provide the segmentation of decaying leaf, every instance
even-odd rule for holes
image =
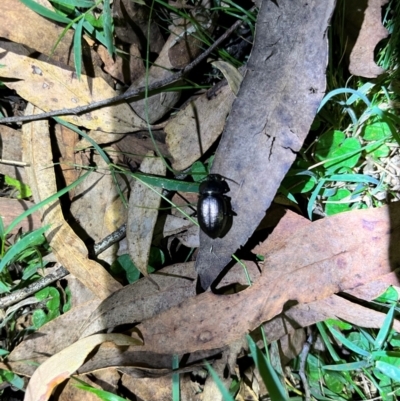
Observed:
[[[374,60],[374,52],[377,45],[380,41],[388,36],[388,31],[382,24],[381,9],[389,0],[370,0],[363,2],[356,0],[350,0],[345,3],[346,10],[345,14],[347,27],[346,31],[349,37],[350,59],[349,72],[354,75],[369,78],[375,78],[383,73],[384,69],[378,66]]]
[[[118,193],[116,185],[111,174],[107,172],[108,168],[107,163],[98,155],[88,155],[90,162],[95,163],[98,169],[88,177],[74,189],[74,196],[70,211],[75,220],[79,222],[79,227],[83,232],[80,237],[85,241],[89,239],[92,243],[97,243],[110,234],[118,229],[121,225],[125,223],[128,215],[127,209]],[[118,244],[114,244],[100,255],[97,258],[110,264],[115,261],[118,248]],[[126,184],[123,180],[119,180],[120,188],[123,194],[128,192]]]
[[[3,220],[4,227],[6,227],[16,218],[21,215],[24,211],[35,205],[31,202],[22,200],[11,199],[2,197],[0,199],[0,204],[1,216]],[[20,227],[24,232],[32,231],[41,227],[40,213],[35,212],[22,221],[19,225],[15,227],[12,233],[16,233]]]
[[[266,0],[262,2],[257,19],[257,26],[253,49],[247,65],[247,70],[238,95],[234,102],[213,162],[211,173],[219,174],[228,180],[230,191],[226,195],[231,198],[232,209],[235,214],[231,228],[224,238],[211,239],[204,232],[200,233],[200,248],[196,263],[196,269],[199,274],[202,289],[208,288],[225,266],[230,262],[232,254],[243,245],[254,232],[270,206],[282,180],[292,164],[306,137],[326,88],[325,76],[328,54],[327,31],[335,1],[303,0],[294,3],[289,0]],[[211,247],[218,251],[210,252]]]
[[[122,325],[140,322],[156,315],[162,311],[180,303],[186,298],[195,296],[195,275],[193,262],[184,264],[173,265],[163,269],[157,274],[152,274],[152,278],[159,288],[158,290],[154,284],[147,280],[141,280],[125,287],[118,291],[102,302],[86,321],[83,326],[81,336],[84,337],[106,329]]]
[[[391,272],[400,263],[400,251],[398,247],[400,219],[400,205],[395,203],[387,207],[344,213],[320,220],[298,230],[281,242],[280,246],[265,255],[265,268],[259,280],[251,287],[237,294],[221,296],[211,293],[204,293],[150,319],[138,326],[147,346],[155,352],[173,354],[178,352],[184,353],[221,347],[234,341],[280,313],[284,305],[289,301],[301,304],[327,298],[338,292],[344,292],[374,281]],[[163,339],[172,331],[175,335],[166,343]]]
[[[224,61],[216,61],[212,63],[212,65],[220,70],[224,76],[227,81],[232,92],[236,95],[238,94],[241,82],[242,82],[243,77],[239,70],[237,69],[229,63]]]
[[[226,118],[230,110],[235,97],[228,84],[217,88],[213,88],[208,91],[194,100],[187,103],[186,107],[181,110],[173,117],[169,121],[164,129],[167,134],[166,140],[170,154],[173,158],[173,167],[178,170],[183,170],[187,168],[202,156],[212,145],[220,135],[226,122]]]
[[[73,66],[74,61],[71,47],[73,40],[73,30],[68,30],[52,54],[52,51],[63,30],[63,28],[44,18],[26,6],[20,0],[9,0],[3,4],[0,19],[0,37],[5,38],[11,41],[22,44],[38,51],[48,56],[52,55],[52,60],[58,61],[65,65]]]
[[[25,171],[23,167],[19,167],[10,163],[14,161],[21,162],[22,157],[21,146],[21,133],[5,125],[0,125],[1,150],[1,154],[0,158],[4,160],[4,159],[10,161],[7,163],[0,163],[0,174],[11,176],[11,177],[20,181],[25,182]]]
[[[8,87],[15,90],[20,96],[45,111],[57,110],[63,108],[72,108],[87,105],[93,102],[113,97],[118,94],[100,77],[93,78],[83,75],[79,81],[73,71],[61,68],[57,66],[10,52],[0,48],[0,52],[4,52],[2,59],[4,66],[1,70],[1,77],[13,78],[4,82]],[[135,131],[147,127],[143,120],[132,111],[126,103],[115,104],[77,116],[66,116],[62,118],[73,124],[83,126],[89,129],[101,130],[106,132],[123,133]]]
[[[97,346],[104,342],[114,342],[117,346],[141,345],[141,341],[125,335],[119,334],[98,334],[93,336],[82,339],[53,356],[48,359],[41,365],[37,369],[29,382],[26,392],[25,401],[44,401],[48,400],[56,386],[70,377],[84,362],[89,353]]]
[[[41,209],[43,223],[51,225],[46,236],[57,259],[64,267],[78,278],[84,285],[90,289],[100,298],[105,298],[122,286],[98,263],[88,258],[88,252],[84,243],[73,231],[69,225],[64,219],[59,200],[50,202]],[[44,120],[25,124],[23,128],[23,160],[30,165],[26,168],[27,180],[32,190],[34,200],[37,203],[57,193],[56,179],[52,161],[53,154],[50,139],[48,122]],[[33,114],[39,110],[30,104],[26,108],[26,114]]]
[[[138,269],[144,276],[148,275],[147,270],[154,229],[157,221],[161,200],[159,189],[155,188],[154,190],[138,180],[136,180],[133,184],[129,201],[129,208],[126,232],[129,254],[133,262]],[[155,157],[153,153],[149,153],[142,163],[140,169],[141,173],[151,174],[159,176],[165,176],[166,172],[166,166],[164,161],[160,158]]]

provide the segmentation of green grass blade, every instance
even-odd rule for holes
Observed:
[[[44,17],[57,22],[66,23],[70,23],[71,21],[70,19],[55,12],[39,4],[32,0],[20,0],[22,3],[26,5],[26,6],[40,15]]]
[[[325,323],[320,322],[316,323],[316,324],[324,343],[328,350],[332,358],[335,362],[337,362],[341,361],[341,359],[332,345],[332,344],[326,331],[325,326],[326,325],[328,325],[326,321]]]
[[[59,1],[57,0],[53,0],[54,3],[61,4],[61,5],[66,4],[70,6],[86,8],[89,8],[95,5],[94,0],[63,0]]]
[[[367,351],[359,347],[349,340],[339,332],[329,325],[328,327],[333,336],[349,349],[354,352],[365,357],[369,357],[371,356],[370,352]]]
[[[199,189],[199,183],[193,183],[176,180],[153,176],[137,173],[130,173],[131,176],[153,186],[171,191],[190,192],[194,193],[198,193]]]
[[[178,401],[180,400],[179,373],[177,372],[173,372],[172,377],[172,400],[174,401]],[[175,354],[174,353],[172,360],[172,369],[176,371],[179,367],[179,356]]]
[[[267,388],[270,397],[272,401],[286,401],[288,400],[286,392],[281,383],[277,374],[270,363],[265,356],[259,349],[252,338],[248,334],[246,337],[248,342],[252,357]]]
[[[393,321],[394,313],[396,304],[393,304],[389,310],[387,314],[375,340],[374,347],[375,350],[381,350],[389,334]]]
[[[89,142],[92,144],[92,145],[107,164],[110,165],[111,163],[110,159],[101,147],[88,135],[84,132],[80,130],[74,125],[69,123],[58,117],[54,117],[54,120],[58,122],[59,124],[63,125],[82,136],[84,138]]]
[[[321,102],[321,103],[317,111],[317,113],[321,110],[324,105],[333,97],[344,93],[350,93],[357,96],[358,98],[362,99],[367,106],[371,106],[371,102],[369,100],[362,92],[349,88],[339,88],[341,89],[337,89],[333,90],[326,95]],[[347,106],[351,103],[346,102]]]
[[[234,401],[234,399],[230,393],[228,389],[226,389],[226,388],[220,379],[217,374],[208,362],[205,362],[207,368],[211,376],[215,382],[217,386],[223,397],[224,401]]]
[[[363,361],[359,361],[350,363],[339,364],[333,365],[325,365],[324,364],[323,369],[333,371],[337,371],[341,372],[346,371],[351,371],[371,366],[371,363],[365,360],[361,360]]]
[[[313,207],[316,201],[318,194],[319,196],[320,191],[325,183],[326,181],[324,178],[320,180],[312,192],[308,202],[307,209],[309,219],[312,220],[312,215]]]
[[[16,257],[28,248],[43,243],[43,235],[45,231],[50,227],[46,226],[38,229],[29,233],[12,246],[9,249],[1,260],[0,263],[0,274],[6,266],[10,263],[14,261]]]
[[[24,219],[47,204],[57,199],[75,187],[83,181],[93,170],[91,169],[82,176],[77,180],[68,186],[59,191],[55,194],[51,196],[40,202],[34,206],[25,211],[22,214],[12,221],[5,231],[5,236],[9,233]]]
[[[112,20],[110,4],[110,0],[104,0],[103,7],[103,15],[104,27],[103,25],[104,30],[106,45],[107,48],[110,55],[113,55],[114,51],[113,38],[113,24]]]
[[[74,56],[75,68],[78,79],[79,80],[80,80],[82,71],[82,32],[83,28],[84,18],[81,18],[77,24],[75,29],[73,42],[74,42],[73,48]]]

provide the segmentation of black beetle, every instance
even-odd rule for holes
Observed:
[[[201,228],[209,237],[214,239],[226,233],[227,223],[231,215],[229,198],[224,195],[226,193],[230,190],[228,185],[219,174],[210,174],[205,181],[200,184],[199,191],[200,194],[197,207],[198,222]]]

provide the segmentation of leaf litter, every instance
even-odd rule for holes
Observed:
[[[268,226],[275,228],[268,238],[253,249],[254,254],[264,257],[262,262],[243,260],[253,285],[249,285],[241,265],[237,264],[215,283],[213,290],[198,294],[197,273],[204,273],[191,262],[175,264],[159,270],[151,276],[156,286],[146,278],[123,287],[96,261],[91,259],[84,238],[97,242],[128,219],[133,225],[151,228],[145,232],[128,230],[132,258],[142,273],[146,275],[152,236],[158,218],[159,196],[152,205],[147,202],[153,191],[139,193],[136,182],[123,188],[126,195],[131,187],[129,213],[116,193],[111,175],[93,176],[70,193],[71,213],[79,224],[72,227],[62,214],[60,200],[54,200],[41,210],[42,223],[52,225],[46,235],[56,259],[93,294],[92,298],[51,321],[23,340],[0,366],[31,378],[25,400],[46,400],[56,386],[75,372],[96,375],[97,370],[109,368],[111,382],[113,367],[118,367],[125,387],[147,399],[170,395],[170,379],[173,355],[187,355],[180,363],[180,373],[201,370],[204,358],[216,362],[223,356],[221,367],[227,364],[227,354],[235,360],[242,347],[232,347],[247,334],[263,324],[269,342],[294,336],[297,329],[331,318],[340,318],[355,325],[374,328],[381,327],[385,315],[354,302],[354,298],[370,302],[391,285],[398,286],[396,271],[400,256],[397,249],[400,208],[395,205],[370,210],[354,211],[323,219],[312,223],[288,210],[279,209],[270,214]],[[145,169],[147,151],[162,148],[163,154],[172,158],[173,168],[184,170],[212,147],[221,133],[235,97],[239,105],[247,86],[242,84],[242,91],[232,93],[232,85],[238,86],[238,73],[224,69],[229,83],[199,95],[183,104],[178,112],[161,124],[155,147],[146,135],[148,123],[156,123],[174,109],[181,95],[180,90],[156,94],[145,100],[123,103],[65,119],[88,130],[99,144],[108,144],[124,138],[132,156],[146,173],[165,176],[165,165],[156,171]],[[94,64],[94,74],[83,75],[79,81],[72,71],[73,57],[64,59],[73,40],[69,31],[49,59],[36,59],[18,49],[17,43],[28,46],[48,57],[60,33],[60,28],[27,9],[17,1],[10,1],[3,13],[1,35],[11,40],[11,47],[3,48],[1,77],[17,79],[5,83],[29,103],[24,114],[70,107],[112,97],[118,93],[108,84],[113,81]],[[12,147],[12,137],[20,133],[2,125],[3,157],[28,163],[22,174],[14,174],[31,186],[35,204],[57,192],[57,170],[53,169],[54,149],[51,140],[52,131],[46,120],[22,125],[22,154]],[[182,69],[201,52],[195,30],[179,21],[165,41],[156,24],[150,30],[152,51],[158,56],[149,71],[149,82],[156,82],[171,75],[171,68]],[[67,186],[82,173],[67,166],[101,164],[102,160],[82,151],[89,144],[64,127],[55,125],[56,140],[61,151],[62,173]],[[137,45],[130,50],[131,64],[127,79],[123,58],[109,59],[102,48],[92,60],[103,59],[109,73],[132,88],[138,88],[147,82],[139,57],[141,49]],[[245,233],[235,230],[237,237],[217,263],[212,259],[221,245],[202,237],[200,252],[207,257],[201,262],[206,269],[214,269],[209,284],[216,278],[230,256],[247,238]],[[242,156],[244,143],[249,142],[248,133],[237,143],[221,142],[214,167],[229,176],[231,171],[222,159],[241,161],[233,155],[238,150]],[[115,13],[140,25],[141,5],[121,0],[115,3]],[[116,27],[116,35],[130,46],[134,46],[132,24]],[[191,229],[186,218],[176,220],[169,230],[172,239]],[[247,167],[232,178],[239,183],[237,190],[248,200],[251,194],[242,181],[251,173]],[[238,108],[228,118],[228,124],[247,121]],[[34,24],[18,23],[18,29],[10,29],[16,12]],[[48,32],[44,40],[31,40],[39,25]],[[253,232],[266,211],[258,206],[257,219],[247,228]],[[111,265],[116,257],[116,247],[110,249],[106,261]],[[271,169],[268,182],[277,188],[281,181],[275,177]],[[239,214],[248,220],[256,210],[248,204],[248,211]],[[250,154],[250,164],[254,168],[256,153],[266,153],[261,145],[259,152]],[[325,23],[329,19],[330,11],[327,6],[320,17]],[[198,234],[194,230],[188,237],[191,243],[198,243]],[[123,334],[98,334],[122,328]],[[159,392],[146,394],[151,382]],[[181,387],[193,385],[186,375]],[[309,132],[302,113],[302,132]],[[261,118],[263,107],[254,109],[254,113]],[[207,29],[212,33],[214,21],[210,19]],[[122,135],[134,132],[143,132],[140,136]],[[323,86],[323,74],[315,78]],[[399,331],[399,322],[395,319],[394,328]],[[282,164],[289,163],[288,158],[281,158]],[[269,202],[267,196],[256,195]],[[76,234],[83,230],[86,236]]]

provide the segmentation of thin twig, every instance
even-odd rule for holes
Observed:
[[[124,93],[114,97],[91,103],[91,104],[74,108],[57,110],[33,115],[10,117],[0,119],[0,124],[33,121],[39,120],[55,116],[72,115],[76,115],[94,110],[95,109],[99,108],[130,99],[144,94],[146,89],[145,87],[141,87],[134,90],[129,90]],[[244,22],[242,20],[238,20],[205,51],[193,61],[180,71],[163,80],[158,81],[148,85],[148,92],[160,89],[177,81],[194,68],[205,59],[225,40]]]
[[[6,308],[19,302],[56,281],[61,279],[70,273],[64,267],[60,265],[54,272],[41,278],[35,282],[0,299],[0,309]],[[94,245],[94,255],[97,256],[113,244],[125,237],[126,231],[126,226],[125,224],[117,230],[106,237],[98,243]]]
[[[311,399],[311,394],[306,375],[305,371],[306,367],[306,362],[309,351],[313,342],[313,335],[312,331],[309,327],[308,330],[308,336],[307,340],[304,345],[300,355],[300,362],[299,375],[301,379],[303,385],[305,396],[305,401],[310,401]]]

